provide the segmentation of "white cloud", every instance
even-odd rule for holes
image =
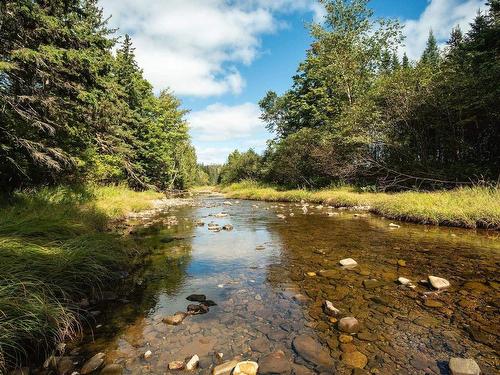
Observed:
[[[197,146],[196,151],[198,162],[205,164],[222,164],[226,162],[228,154],[234,151],[235,147],[209,147]]]
[[[253,103],[246,103],[234,106],[230,106],[220,103],[216,103],[208,106],[203,110],[191,112],[187,117],[189,123],[192,131],[196,135],[196,139],[202,141],[225,141],[242,138],[249,137],[255,132],[264,131],[264,125],[259,117],[261,113],[259,107]]]
[[[110,22],[111,26],[120,28],[119,34],[129,33],[135,45],[138,63],[144,70],[145,77],[152,82],[157,91],[169,87],[177,94],[203,97],[228,93],[240,93],[246,83],[236,68],[236,64],[251,64],[259,54],[260,38],[263,34],[275,32],[281,25],[275,14],[301,10],[319,13],[314,0],[235,0],[230,2],[222,0],[100,0],[106,15],[112,15]]]
[[[464,33],[470,28],[468,23],[472,22],[479,9],[486,9],[484,0],[431,0],[424,11],[417,20],[407,20],[403,23],[405,27],[404,32],[406,38],[405,43],[406,45],[405,50],[410,59],[418,59],[421,55],[425,47],[429,32],[432,29],[437,40],[442,44],[449,38],[452,28],[459,24]]]

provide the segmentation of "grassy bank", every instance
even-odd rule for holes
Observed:
[[[131,260],[135,253],[132,245],[124,238],[109,230],[111,222],[130,211],[137,211],[150,208],[152,200],[163,196],[154,192],[134,192],[123,187],[101,187],[76,189],[62,188],[20,192],[1,203],[0,211],[0,371],[23,360],[28,353],[43,353],[55,344],[78,334],[80,314],[77,302],[84,298],[98,296],[103,284],[117,278],[120,272]]]
[[[326,204],[336,207],[370,206],[370,211],[374,212],[388,218],[425,224],[455,226],[470,228],[486,228],[500,230],[500,189],[478,187],[470,188],[462,188],[446,191],[424,192],[380,193],[370,193],[360,192],[352,187],[342,187],[317,191],[299,190],[280,190],[274,187],[266,186],[250,181],[246,181],[221,188],[221,191],[231,198],[271,201],[299,202],[303,200],[309,202]]]

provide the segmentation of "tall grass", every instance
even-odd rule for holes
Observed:
[[[298,202],[302,200],[309,202],[326,204],[336,207],[368,206],[371,211],[389,218],[426,224],[456,226],[468,228],[486,228],[500,230],[500,189],[483,187],[463,187],[453,190],[429,192],[377,193],[361,192],[356,188],[348,186],[343,186],[315,191],[303,190],[280,190],[276,187],[263,185],[253,181],[244,181],[221,188],[221,191],[229,197],[235,198],[271,201],[279,201]]]
[[[117,278],[118,274],[130,261],[135,252],[130,242],[108,229],[111,222],[127,212],[150,208],[152,199],[160,198],[161,194],[150,192],[134,192],[122,187],[96,187],[92,188],[58,188],[19,192],[0,206],[0,372],[26,359],[27,353],[43,353],[59,342],[79,334],[80,312],[76,303],[84,297],[98,296],[102,285]]]

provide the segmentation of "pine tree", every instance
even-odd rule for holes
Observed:
[[[424,64],[428,64],[434,66],[438,65],[440,61],[440,54],[436,39],[432,30],[431,30],[427,41],[425,50],[424,50],[420,61]]]
[[[404,52],[402,60],[402,67],[405,69],[409,68],[410,66],[409,58],[408,57],[406,53],[407,52]]]

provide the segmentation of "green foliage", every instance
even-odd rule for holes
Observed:
[[[122,216],[126,211],[151,208],[151,199],[158,198],[161,194],[150,192],[137,193],[120,186],[94,189],[45,188],[34,191],[18,192],[11,197],[9,202],[2,202],[0,220],[0,371],[25,361],[28,354],[39,353],[40,357],[56,344],[79,334],[81,313],[76,303],[84,297],[98,298],[102,286],[116,279],[120,270],[138,255],[132,244],[108,230],[110,220]]]
[[[264,181],[298,187],[318,187],[341,181],[361,185],[370,184],[386,189],[398,189],[412,187],[448,187],[475,181],[496,181],[500,174],[499,85],[500,74],[499,51],[499,1],[491,1],[489,12],[478,14],[468,33],[463,36],[459,29],[453,29],[447,48],[441,52],[431,31],[422,59],[412,64],[405,53],[400,63],[396,53],[401,41],[400,27],[396,22],[384,19],[376,20],[364,0],[322,0],[327,13],[325,24],[311,26],[312,43],[305,60],[300,64],[291,89],[280,96],[271,91],[261,100],[262,119],[276,135],[265,154],[262,174]]]
[[[261,157],[252,149],[248,150],[248,151],[241,153],[237,150],[233,151],[228,157],[228,161],[222,168],[219,179],[221,184],[228,184],[246,179],[256,179],[260,178],[261,168]]]
[[[113,57],[112,50],[116,42],[95,0],[55,2],[23,0],[19,1],[7,0],[1,4],[0,53],[0,158],[0,182],[2,190],[12,190],[19,187],[78,180],[90,180],[103,183],[118,183],[125,181],[135,188],[183,188],[191,185],[196,174],[196,157],[192,148],[179,100],[165,90],[158,98],[153,93],[151,84],[145,80],[136,62],[131,40],[127,35]]]

